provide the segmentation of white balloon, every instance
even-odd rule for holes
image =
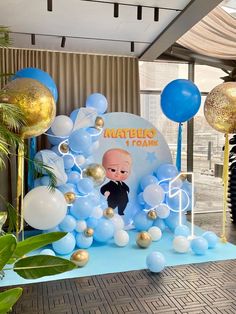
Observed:
[[[54,135],[58,136],[62,136],[64,137],[68,136],[71,132],[73,128],[73,122],[68,116],[64,115],[60,115],[56,116],[51,126],[51,129]]]
[[[151,226],[148,230],[148,233],[151,235],[152,241],[156,241],[160,240],[162,236],[162,232],[160,228],[155,226],[152,227]]]
[[[31,226],[36,229],[45,230],[50,229],[55,227],[63,220],[66,215],[67,211],[67,204],[64,196],[59,190],[55,189],[54,191],[50,191],[46,186],[40,186],[35,188],[28,192],[24,198],[24,218],[27,223]]]
[[[97,218],[95,219],[100,219],[103,215],[103,210],[99,207],[94,207],[90,215],[90,217]]]
[[[165,195],[164,191],[161,186],[160,186],[157,184],[150,184],[144,189],[143,194],[144,201],[149,205],[153,207],[157,206],[161,203],[163,202]]]
[[[168,217],[170,213],[170,211],[169,207],[165,204],[160,204],[156,209],[156,210],[158,217],[159,218],[164,219]]]
[[[80,232],[86,231],[84,230],[87,228],[87,224],[85,220],[77,220],[76,224],[75,231]]]
[[[114,233],[114,241],[116,245],[122,247],[126,246],[129,242],[129,235],[126,231],[122,230],[119,230]]]
[[[173,247],[176,252],[181,253],[185,253],[189,250],[190,246],[190,242],[189,241],[186,237],[182,236],[176,236],[173,241]]]
[[[124,228],[124,221],[121,216],[115,213],[113,217],[110,219],[113,223],[114,227],[115,232],[116,231],[120,230]]]

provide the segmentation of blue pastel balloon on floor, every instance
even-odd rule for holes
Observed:
[[[53,250],[57,253],[61,255],[64,255],[69,254],[74,250],[76,243],[76,241],[74,235],[71,233],[67,233],[63,238],[57,241],[52,243]]]
[[[89,248],[92,245],[93,241],[93,237],[87,237],[83,234],[85,233],[78,233],[76,237],[76,246],[77,244],[78,248],[85,249]]]
[[[215,247],[218,241],[218,237],[217,236],[214,232],[210,231],[208,231],[204,233],[203,232],[202,237],[207,241],[208,245],[208,248],[211,249]]]
[[[96,228],[97,225],[99,220],[93,217],[89,217],[86,221],[87,226],[88,228],[92,228],[92,229]]]
[[[71,232],[75,229],[76,225],[76,221],[74,217],[70,215],[66,215],[62,221],[59,225],[60,230],[66,232]]]
[[[198,88],[192,81],[184,79],[176,79],[167,84],[163,90],[160,97],[161,103],[161,108],[166,117],[173,121],[180,123],[187,121],[193,117],[198,111],[200,107],[201,101],[201,94]]]
[[[208,243],[206,239],[202,237],[197,237],[192,240],[190,245],[193,252],[197,255],[204,255],[206,252],[208,248]]]
[[[111,220],[105,218],[101,218],[98,222],[98,223],[94,231],[94,239],[98,242],[105,243],[110,240],[113,236],[114,232],[114,226]]]
[[[146,258],[146,264],[148,269],[152,272],[156,273],[160,272],[164,269],[166,264],[166,260],[164,256],[161,252],[153,251],[155,252],[151,252]]]
[[[42,70],[37,68],[31,67],[27,67],[29,68],[24,68],[16,72],[12,79],[25,78],[29,78],[34,79],[38,81],[49,89],[52,94],[52,95],[54,99],[56,103],[58,99],[58,93],[56,85],[54,81],[50,75]]]
[[[108,104],[107,100],[105,96],[99,93],[94,93],[90,95],[89,95],[86,100],[86,107],[90,107],[95,109],[96,110],[98,114],[102,114],[106,112],[108,105]]]

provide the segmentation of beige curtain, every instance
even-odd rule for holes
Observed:
[[[97,92],[101,93],[107,97],[109,105],[109,111],[117,111],[128,112],[136,114],[140,113],[139,79],[138,64],[137,58],[127,57],[81,54],[47,51],[15,49],[10,49],[2,48],[0,51],[0,71],[4,73],[14,73],[21,68],[30,67],[36,67],[45,71],[51,75],[57,85],[59,96],[57,107],[57,114],[69,114],[75,108],[84,106],[87,96],[92,93]]]
[[[27,67],[35,67],[43,70],[50,74],[54,80],[58,89],[59,98],[57,104],[57,114],[69,114],[76,108],[84,106],[87,96],[92,93],[97,92],[101,93],[106,96],[109,104],[108,111],[116,111],[133,113],[139,115],[140,111],[139,79],[138,62],[137,58],[127,57],[81,54],[48,51],[16,49],[10,48],[0,48],[0,73],[14,73],[20,69]],[[15,191],[15,162],[13,158],[5,172],[0,172],[0,193],[7,199],[11,201],[14,199]],[[46,145],[44,136],[38,142],[40,143],[39,147],[45,147]],[[2,80],[1,87],[7,82]],[[0,202],[0,211],[2,206]]]
[[[183,46],[200,54],[218,58],[225,59],[236,60],[236,19],[231,16],[218,6],[217,8],[212,11],[204,18],[178,40],[177,43]]]

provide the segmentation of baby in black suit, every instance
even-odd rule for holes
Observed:
[[[114,208],[118,207],[118,215],[124,215],[124,211],[126,207],[129,200],[128,198],[129,188],[123,181],[129,177],[131,171],[132,159],[130,153],[125,150],[116,148],[118,149],[111,149],[105,152],[103,156],[102,164],[106,171],[106,177],[111,180],[108,183],[101,187],[101,193],[107,198],[108,206]]]

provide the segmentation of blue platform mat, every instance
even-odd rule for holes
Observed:
[[[88,249],[90,256],[89,262],[85,267],[76,269],[59,275],[45,277],[34,280],[25,280],[12,271],[6,271],[4,279],[0,281],[0,286],[18,285],[64,279],[111,273],[121,272],[144,269],[146,268],[146,256],[153,251],[158,251],[163,253],[166,259],[166,266],[174,266],[179,265],[232,259],[236,259],[236,246],[230,243],[223,244],[219,241],[214,249],[209,249],[205,255],[199,256],[194,254],[190,251],[184,254],[176,253],[172,248],[173,235],[171,232],[165,231],[160,241],[152,243],[148,249],[142,249],[138,248],[135,240],[137,232],[138,231],[133,230],[129,231],[130,238],[129,245],[123,248],[117,247],[115,244],[111,243],[103,245],[96,244]],[[204,231],[195,226],[195,233],[199,235]],[[70,255],[68,255],[63,258],[70,258]],[[34,254],[38,254],[39,252],[34,251]]]

